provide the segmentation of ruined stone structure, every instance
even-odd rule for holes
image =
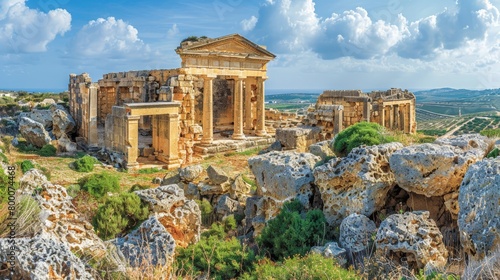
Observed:
[[[349,126],[362,121],[375,122],[387,128],[394,130],[399,130],[406,133],[416,133],[416,127],[415,96],[411,92],[393,88],[387,91],[376,91],[366,94],[359,90],[351,90],[325,91],[320,95],[316,104],[308,113],[307,118],[303,121],[307,125],[314,125],[322,128],[326,139],[330,138]]]
[[[139,129],[151,132],[153,136],[153,154],[156,159],[166,163],[168,168],[173,168],[179,165],[180,161],[189,162],[197,147],[209,147],[213,144],[215,133],[228,131],[232,133],[231,139],[244,140],[250,135],[262,137],[267,136],[265,118],[265,86],[267,63],[276,57],[263,47],[257,45],[238,34],[234,34],[214,39],[208,38],[193,42],[189,41],[183,42],[176,50],[182,61],[181,68],[166,70],[147,70],[105,74],[97,83],[92,83],[88,74],[76,75],[71,73],[69,86],[71,112],[78,124],[78,133],[89,146],[104,145],[108,150],[123,153],[128,166],[137,166]],[[105,140],[100,144],[97,133],[99,125],[105,125]],[[199,151],[207,151],[203,148],[198,148]]]

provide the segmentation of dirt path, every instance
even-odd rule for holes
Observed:
[[[475,118],[472,118],[458,126],[448,132],[439,138],[447,138],[451,136],[463,126],[468,123],[474,120],[477,117],[473,117]]]

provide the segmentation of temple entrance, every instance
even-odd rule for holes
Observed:
[[[233,129],[232,127],[234,123],[234,88],[235,84],[233,79],[216,78],[213,82],[213,123],[215,131]]]

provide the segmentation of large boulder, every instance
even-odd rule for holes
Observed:
[[[326,140],[328,141],[324,141],[313,144],[309,147],[309,152],[317,156],[321,157],[322,161],[323,160],[333,157],[335,155],[333,151],[330,147],[330,141]]]
[[[236,200],[237,199],[241,201],[246,200],[246,198],[250,193],[251,189],[251,185],[245,182],[245,181],[242,174],[239,174],[234,180],[229,191],[229,194],[231,198]]]
[[[403,214],[395,214],[388,217],[381,223],[376,235],[376,242],[377,252],[388,257],[392,260],[398,263],[406,262],[411,268],[425,269],[427,271],[444,268],[447,262],[448,252],[443,242],[443,237],[441,233],[433,220],[429,218],[429,212],[425,211],[417,211],[413,212],[407,212]]]
[[[306,207],[314,178],[312,172],[314,165],[321,159],[309,153],[283,152],[278,152],[274,151],[266,154],[253,157],[248,160],[249,166],[255,177],[257,182],[257,195],[269,196],[279,200],[288,200],[299,195],[299,199]]]
[[[141,199],[149,204],[152,211],[159,214],[157,217],[160,222],[176,241],[176,245],[182,247],[186,247],[191,244],[198,242],[200,237],[201,221],[201,213],[198,205],[195,201],[187,199],[182,188],[175,184],[171,185],[161,186],[157,188],[135,191],[135,192]]]
[[[74,132],[76,128],[76,124],[72,116],[61,106],[51,105],[52,121],[52,132],[57,139],[59,139],[64,136],[70,134]]]
[[[196,179],[200,177],[204,170],[202,166],[200,165],[193,165],[182,168],[179,169],[179,175],[181,179],[182,180],[186,182],[192,182],[196,180]]]
[[[37,202],[41,209],[41,213],[39,216],[38,226],[42,229],[42,234],[46,234],[51,237],[68,244],[69,248],[74,251],[78,251],[94,257],[101,257],[107,252],[104,243],[96,234],[92,225],[83,219],[72,204],[72,198],[67,193],[65,188],[59,185],[55,185],[48,181],[44,175],[38,169],[31,169],[23,175],[20,180],[20,187],[18,191],[18,195],[32,197]]]
[[[363,215],[355,214],[351,214],[343,220],[340,226],[340,233],[339,242],[341,247],[352,253],[356,253],[364,251],[369,248],[369,244],[377,230],[375,223]]]
[[[220,168],[215,166],[209,166],[207,169],[207,173],[210,181],[211,183],[217,185],[222,184],[228,181],[230,179],[229,178],[225,172]]]
[[[469,166],[483,158],[484,152],[480,149],[472,149],[464,150],[458,147],[449,145],[427,144],[410,146],[393,153],[390,159],[390,164],[391,168],[394,173],[398,186],[409,192],[413,192],[419,194],[429,197],[434,196],[440,196],[457,191]]]
[[[159,221],[159,217],[166,215],[162,213],[157,216],[152,216],[141,224],[139,228],[131,232],[124,237],[115,239],[113,243],[115,244],[128,262],[133,267],[139,267],[143,265],[149,265],[153,266],[171,264],[173,260],[173,256],[175,251],[175,241],[172,236]]]
[[[395,184],[394,175],[389,166],[389,157],[396,151],[404,147],[401,143],[389,143],[380,145],[354,148],[345,158],[335,158],[329,161],[325,164],[314,169],[314,173],[315,183],[318,187],[324,204],[323,210],[327,222],[332,226],[338,226],[344,218],[353,213],[363,214],[369,216],[374,212],[381,209],[384,205],[387,193]]]
[[[15,238],[13,243],[11,239],[0,239],[0,264],[5,264],[0,271],[0,279],[30,279],[34,280],[69,279],[94,279],[90,273],[86,270],[85,263],[79,258],[74,255],[66,243],[47,237],[38,236],[33,238]],[[11,273],[13,271],[14,277]]]
[[[490,141],[487,137],[479,134],[464,134],[449,138],[439,138],[433,143],[441,145],[448,145],[457,147],[463,150],[478,149],[485,153],[490,145],[489,141]]]
[[[320,133],[321,133],[321,129],[318,127],[295,127],[291,128],[280,128],[276,130],[276,134],[275,136],[276,140],[280,142],[284,150],[288,150],[295,149],[299,152],[306,152],[311,144],[316,143]]]
[[[26,140],[29,143],[36,147],[40,148],[47,144],[51,144],[51,138],[48,133],[45,129],[44,125],[29,118],[21,117],[19,124],[19,130],[21,134]]]
[[[475,260],[481,260],[490,253],[500,248],[500,157],[493,159],[486,159],[470,166],[464,178],[460,188],[458,200],[459,205],[458,222],[462,246],[467,254]]]
[[[26,116],[34,121],[41,123],[44,127],[45,129],[50,130],[52,129],[53,125],[52,114],[51,110],[45,110],[47,109],[42,110],[34,109],[32,111],[26,114]]]

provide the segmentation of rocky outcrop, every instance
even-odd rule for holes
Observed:
[[[457,191],[465,173],[470,165],[483,158],[484,152],[480,149],[474,149],[464,150],[455,146],[432,144],[422,144],[420,145],[410,146],[393,153],[390,159],[390,164],[391,168],[394,173],[398,186],[406,190],[406,191],[424,195],[428,197],[435,196],[442,196],[449,193]]]
[[[139,228],[131,232],[124,237],[115,239],[113,242],[117,247],[132,267],[165,265],[172,263],[175,250],[175,241],[172,236],[159,221],[159,219],[167,214],[162,213],[157,216],[152,216],[141,224]]]
[[[38,169],[30,169],[20,180],[20,187],[18,191],[20,195],[25,195],[33,197],[39,205],[42,211],[39,217],[42,232],[68,245],[71,250],[85,253],[94,257],[99,257],[104,255],[106,251],[104,243],[95,233],[92,225],[83,219],[76,210],[72,203],[72,199],[67,193],[65,188],[61,186],[52,184],[46,178]]]
[[[52,126],[52,132],[57,139],[59,139],[64,136],[70,134],[74,132],[76,128],[76,124],[72,116],[61,106],[52,105],[50,110],[51,114]]]
[[[320,157],[323,160],[335,156],[334,152],[333,151],[330,147],[330,141],[323,141],[310,145],[309,148],[309,152],[315,155]]]
[[[476,260],[480,260],[493,251],[500,248],[500,157],[493,159],[486,159],[471,166],[469,168],[460,187],[458,201],[459,205],[458,224],[460,231],[460,237],[463,249],[470,257]]]
[[[158,214],[157,217],[160,222],[176,241],[176,245],[182,247],[186,247],[191,244],[198,242],[200,237],[201,221],[201,212],[196,202],[185,197],[184,192],[178,185],[168,185],[150,189],[134,191],[141,199],[149,204],[151,210]]]
[[[341,223],[342,219],[353,213],[362,214],[368,216],[383,207],[384,205],[387,192],[395,185],[395,178],[389,166],[389,157],[396,151],[404,147],[399,143],[389,143],[376,146],[354,148],[345,158],[336,158],[331,160],[325,164],[314,169],[314,173],[315,183],[318,187],[324,204],[323,211],[328,223],[332,226],[337,226]]]
[[[324,245],[326,246],[316,246],[311,248],[311,253],[315,253],[320,254],[327,258],[333,259],[335,260],[337,264],[341,265],[341,266],[346,264],[347,262],[347,253],[345,249],[339,247],[337,243],[335,242],[330,242],[326,244]]]
[[[73,153],[77,151],[77,146],[75,142],[71,142],[71,140],[66,136],[68,135],[64,134],[57,140],[57,148],[58,152],[62,153],[66,152],[69,153]]]
[[[309,204],[315,192],[313,184],[314,179],[312,171],[315,164],[320,158],[308,153],[286,152],[278,152],[274,151],[265,154],[253,157],[248,160],[249,166],[255,177],[257,182],[257,195],[262,197],[253,205],[257,208],[253,223],[255,228],[262,228],[256,223],[262,223],[276,216],[284,202],[295,199],[301,202],[306,209],[313,206]]]
[[[182,168],[179,169],[179,175],[182,181],[189,183],[194,181],[200,177],[204,170],[202,166],[200,165],[193,165]]]
[[[31,119],[25,117],[21,117],[19,124],[19,130],[21,134],[26,140],[29,143],[36,147],[40,148],[47,144],[51,144],[51,139],[48,132],[47,132],[42,124]]]
[[[220,168],[215,166],[209,166],[207,169],[207,173],[210,181],[212,184],[219,185],[224,183],[228,181],[230,179],[229,178],[225,172]]]
[[[479,149],[485,154],[489,146],[489,139],[485,136],[478,134],[465,134],[457,136],[450,138],[439,138],[433,143],[441,145],[448,145],[460,148],[463,150]]]
[[[240,202],[244,202],[244,201],[250,193],[251,189],[251,185],[245,182],[242,175],[241,174],[236,177],[231,185],[230,189],[229,194],[232,199],[239,200]]]
[[[215,212],[220,218],[222,220],[226,217],[239,211],[240,209],[240,203],[237,201],[232,199],[226,194],[227,195],[222,195],[219,199],[215,209]]]
[[[395,214],[388,217],[381,223],[376,235],[376,242],[377,252],[388,257],[397,263],[401,263],[406,262],[411,268],[425,268],[425,270],[432,270],[436,268],[444,268],[447,262],[448,252],[445,247],[442,240],[443,238],[441,233],[432,219],[429,219],[429,213],[426,211],[416,211],[414,212],[407,212],[403,214]]]
[[[357,214],[351,214],[343,220],[340,226],[340,233],[339,242],[341,247],[352,253],[356,253],[364,251],[368,248],[369,244],[377,230],[375,223],[365,216]]]
[[[52,112],[49,110],[42,110],[34,109],[30,112],[26,113],[25,114],[24,116],[29,118],[33,120],[34,121],[41,123],[44,127],[44,128],[48,130],[52,130],[53,125],[52,116]]]
[[[94,279],[90,273],[86,271],[85,265],[82,260],[75,256],[71,251],[67,244],[58,240],[44,236],[39,236],[32,238],[18,238],[12,243],[10,239],[0,239],[0,264],[5,264],[0,271],[0,279],[29,279],[36,280],[69,279]],[[11,267],[14,272],[15,277],[11,278]]]

